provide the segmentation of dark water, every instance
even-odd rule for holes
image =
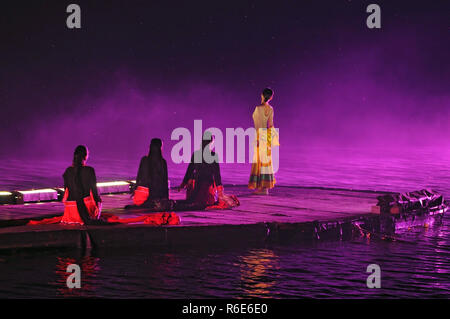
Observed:
[[[446,215],[443,225],[409,230],[399,234],[397,242],[365,239],[337,242],[320,242],[305,244],[275,244],[257,247],[231,247],[219,250],[213,247],[196,247],[189,250],[177,249],[162,251],[98,251],[82,257],[79,251],[26,253],[0,256],[0,297],[57,297],[88,296],[122,298],[176,298],[227,297],[236,298],[259,297],[294,298],[305,297],[328,298],[398,298],[405,297],[450,298],[450,217]],[[293,153],[282,158],[276,180],[283,185],[326,186],[376,190],[409,191],[427,187],[435,189],[450,197],[450,156],[440,151],[385,153],[344,150]],[[0,190],[53,186],[60,185],[60,176],[67,163],[55,161],[33,163],[8,160],[1,170]],[[132,178],[137,164],[133,161],[103,161],[92,158],[91,165],[95,166],[100,180]],[[249,165],[225,165],[221,166],[225,183],[245,183],[248,177]],[[82,269],[82,289],[66,289],[66,266],[72,263],[78,263]],[[369,289],[366,285],[368,264],[378,264],[381,268],[381,289]],[[186,165],[171,165],[169,173],[173,185],[180,181]]]
[[[403,297],[450,298],[450,275],[449,218],[446,218],[444,226],[410,231],[401,235],[402,241],[391,242],[362,239],[354,241],[312,243],[308,244],[272,245],[257,247],[234,247],[218,250],[212,247],[199,247],[195,249],[153,252],[143,251],[105,251],[95,252],[89,256],[81,256],[79,252],[47,252],[36,254],[31,253],[0,257],[0,297],[75,297],[146,298],[250,298],[254,297],[287,298],[311,297],[318,298],[399,298]],[[82,289],[66,289],[66,266],[72,263],[78,263],[82,270]],[[381,289],[368,289],[366,283],[368,265],[376,263],[381,267]]]

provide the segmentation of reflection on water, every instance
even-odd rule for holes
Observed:
[[[56,280],[53,284],[57,287],[58,294],[65,297],[80,297],[95,296],[95,278],[97,274],[101,269],[99,266],[99,258],[87,256],[81,258],[61,257],[57,256],[57,260],[55,273],[56,275]],[[67,287],[67,280],[71,273],[67,271],[68,266],[72,264],[76,264],[80,267],[82,284],[80,289],[71,289]]]
[[[154,285],[153,282],[157,282],[157,286],[168,287],[179,287],[183,285],[183,278],[179,270],[180,265],[182,262],[177,254],[169,253],[161,253],[161,254],[154,256],[152,261],[148,259],[151,257],[144,257],[144,267],[146,267],[146,271],[151,279],[147,283],[150,287]]]
[[[271,288],[276,284],[276,270],[279,268],[278,263],[278,258],[272,250],[266,249],[252,249],[247,254],[239,257],[236,266],[240,267],[243,296],[244,298],[267,297],[271,296],[272,294]]]
[[[399,234],[399,240],[389,241],[363,238],[353,241],[277,244],[248,247],[221,248],[205,246],[186,249],[175,247],[158,251],[139,249],[93,251],[91,256],[81,256],[79,251],[61,253],[53,251],[0,256],[0,297],[19,298],[39,297],[60,298],[85,297],[120,298],[307,298],[450,298],[450,216],[445,216],[443,226],[412,229]],[[67,288],[66,281],[69,274],[66,270],[69,263],[77,263],[82,268],[81,290]],[[381,289],[367,289],[367,266],[374,263],[381,266]]]

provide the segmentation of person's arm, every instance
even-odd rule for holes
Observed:
[[[63,176],[64,185],[64,189],[68,188],[67,175],[67,169],[66,169],[62,176]]]
[[[214,179],[217,190],[219,197],[222,197],[223,195],[223,187],[221,179],[220,168],[218,160],[218,158],[216,158],[216,159],[212,165],[213,165],[213,167]]]
[[[163,162],[163,171],[164,169],[163,176],[163,185],[165,198],[169,198],[168,180],[168,174],[167,163],[164,159]]]
[[[274,113],[273,108],[271,108],[269,113],[268,124],[268,128],[270,128],[274,127],[273,119],[274,115]]]
[[[145,169],[146,169],[148,165],[144,165],[146,164],[145,158],[146,160],[146,157],[143,157],[140,162],[140,163],[136,179],[136,185],[143,185],[145,173]]]
[[[216,185],[217,186],[221,186],[222,184],[220,171],[219,160],[217,153],[215,153],[214,156],[214,162],[212,163],[213,167],[214,180]]]
[[[68,189],[67,172],[68,171],[67,168],[63,175],[64,187],[64,194],[63,201],[66,201],[68,197]]]
[[[270,114],[269,113],[268,128],[270,131],[271,137],[271,141],[270,139],[271,146],[278,146],[280,145],[279,140],[279,135],[274,126],[274,122],[273,119],[274,115],[274,111],[272,107]]]
[[[193,178],[194,164],[194,153],[191,158],[191,161],[188,167],[186,172],[182,183],[180,186],[180,188],[184,188],[187,184],[189,180]]]
[[[92,167],[91,174],[92,174],[91,179],[91,183],[90,187],[92,191],[94,199],[95,200],[97,204],[102,202],[101,198],[98,193],[97,185],[97,181],[95,171]]]

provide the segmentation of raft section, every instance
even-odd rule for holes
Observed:
[[[367,236],[375,234],[380,227],[380,214],[371,208],[377,204],[377,196],[388,193],[378,192],[317,188],[287,187],[277,186],[270,195],[253,195],[243,186],[226,186],[224,192],[237,195],[242,205],[231,210],[221,210],[177,212],[181,219],[181,224],[176,226],[151,226],[143,224],[122,224],[95,226],[64,225],[60,224],[28,226],[23,225],[28,218],[37,219],[62,214],[63,208],[62,203],[58,202],[18,205],[0,205],[0,250],[44,249],[48,248],[69,249],[94,249],[128,247],[165,248],[178,247],[193,248],[206,245],[217,247],[256,245],[273,242],[301,242],[319,240],[345,240],[357,236]],[[103,195],[104,212],[110,212],[125,218],[134,217],[149,213],[144,210],[140,211],[128,211],[122,208],[131,202],[130,194]],[[415,226],[434,222],[438,216],[426,216],[427,220],[414,219]],[[184,193],[171,191],[170,198],[179,199],[185,197]]]

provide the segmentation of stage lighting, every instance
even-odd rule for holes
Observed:
[[[103,182],[97,183],[97,187],[99,194],[103,194],[126,193],[130,191],[130,183],[129,183],[125,181],[116,181],[112,182]]]
[[[4,191],[0,191],[0,204],[11,204],[15,203],[15,197],[13,193],[11,192]]]
[[[58,200],[58,192],[54,189],[46,188],[48,189],[42,189],[23,191],[17,191],[18,195],[16,199],[17,204],[29,202],[51,201]]]

